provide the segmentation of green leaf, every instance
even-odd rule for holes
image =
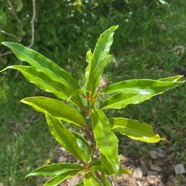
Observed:
[[[65,149],[66,150],[72,154],[78,159],[82,161],[87,162],[90,157],[90,155],[84,153],[79,146],[77,142],[77,140],[75,136],[74,136],[72,132],[71,132],[63,126],[59,120],[51,116],[50,114],[46,113],[46,118],[49,128],[49,129],[51,133],[54,137]]]
[[[88,64],[88,65],[85,71],[85,76],[87,80],[88,80],[90,72],[91,64],[92,59],[93,55],[91,51],[91,50],[92,49],[88,50],[86,56],[86,60]]]
[[[83,182],[79,182],[76,186],[84,186],[84,183]]]
[[[110,173],[116,173],[119,171],[119,167],[118,148],[118,140],[114,133],[111,130],[109,122],[107,118],[103,112],[101,110],[97,109],[93,109],[91,112],[91,116],[92,124],[93,131],[96,143],[97,146],[100,151],[106,158],[108,162],[109,166],[103,162],[104,166],[108,168]],[[110,168],[111,166],[112,168],[112,169]]]
[[[86,173],[84,179],[84,186],[100,186],[101,185],[99,180],[90,172],[88,173]]]
[[[79,89],[80,88],[76,80],[69,74],[63,69],[61,68],[56,64],[39,53],[29,48],[17,43],[9,42],[2,42],[2,44],[8,47],[13,51],[17,58],[28,63],[39,71],[40,71],[47,75],[49,78],[61,83],[67,87],[73,90],[75,89]]]
[[[177,81],[178,79],[182,77],[183,76],[175,76],[173,77],[165,78],[158,80],[144,79],[140,79],[128,80],[112,84],[104,88],[101,92],[102,94],[121,93],[130,94],[149,95],[155,95],[159,94],[176,87],[182,84],[184,82],[182,81]]]
[[[81,135],[75,132],[73,132],[73,134],[76,138],[78,146],[87,154],[91,154],[91,148],[89,144],[85,138]]]
[[[119,133],[127,136],[132,139],[141,141],[149,143],[156,143],[160,141],[160,140],[164,140],[164,138],[159,138],[161,137],[157,134],[155,135],[151,126],[145,123],[139,123],[139,121],[131,119],[123,118],[112,118],[108,121],[110,121],[110,126],[111,124],[112,131],[116,132],[120,132]]]
[[[22,0],[18,0],[17,3],[16,12],[20,12],[21,11],[23,7],[23,3]]]
[[[57,119],[66,121],[67,122],[75,124],[76,126],[83,127],[87,127],[86,121],[80,113],[70,106],[58,100],[50,98],[39,96],[35,96],[37,97],[30,97],[22,99],[21,102],[22,102],[33,107],[36,111],[44,113],[47,112]]]
[[[42,185],[45,186],[57,186],[62,182],[67,179],[72,177],[78,174],[79,173],[81,173],[81,171],[77,170],[71,170],[67,172],[65,172],[59,175],[54,177],[49,180],[44,184]]]
[[[102,177],[101,175],[101,179],[102,181],[104,186],[112,186],[106,177],[103,175]]]
[[[39,88],[47,92],[50,92],[57,96],[58,98],[66,100],[69,100],[69,96],[71,96],[71,102],[81,107],[82,105],[82,101],[79,96],[75,95],[74,95],[76,91],[73,91],[62,84],[58,82],[51,79],[43,73],[38,71],[35,69],[29,66],[23,66],[15,65],[13,66],[9,66],[6,68],[1,71],[3,71],[7,69],[15,69],[20,71],[23,75],[29,82],[34,84]]]
[[[105,101],[101,104],[101,109],[121,109],[126,107],[127,105],[132,104],[138,104],[143,102],[153,97],[154,96],[161,94],[182,84],[185,81],[174,81],[179,77],[175,76],[177,77],[168,78],[168,79],[173,81],[153,80],[148,79],[138,80],[128,80],[113,84],[105,88],[100,92],[103,94],[109,94],[116,93],[116,94],[110,97]]]
[[[56,176],[69,171],[73,170],[77,170],[79,171],[84,169],[84,167],[78,164],[66,163],[60,163],[56,164],[46,165],[38,168],[29,173],[26,177],[31,176]]]
[[[90,165],[90,170],[93,171],[97,171],[97,170],[104,173],[108,175],[110,174],[108,170],[102,163],[102,161],[98,160],[93,160]]]
[[[87,85],[87,90],[91,91],[93,96],[95,96],[100,78],[101,78],[102,73],[106,65],[108,64],[110,57],[109,53],[111,45],[112,45],[114,32],[118,27],[119,26],[112,26],[100,35],[100,36],[95,47],[93,54],[91,54],[88,50],[87,56],[87,60],[89,63],[89,64],[86,71]],[[89,77],[88,75],[89,73]]]
[[[176,75],[178,76],[174,76],[165,78],[162,78],[157,80],[164,81],[169,81],[176,82],[183,77],[185,76],[181,75]]]

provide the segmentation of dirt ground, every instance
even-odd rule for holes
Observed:
[[[128,175],[125,174],[117,176],[116,183],[112,182],[112,178],[109,178],[112,185],[115,186],[186,186],[186,177],[185,168],[183,164],[175,164],[174,157],[170,156],[170,152],[167,151],[167,149],[159,148],[150,152],[148,156],[143,157],[139,158],[141,159],[135,160],[129,157],[125,157],[124,155],[120,154],[120,160],[121,164],[124,169],[129,169],[132,173]],[[57,146],[54,154],[51,154],[57,162],[76,162],[76,160],[70,155],[61,147]],[[79,175],[62,183],[60,186],[75,186],[83,177],[83,175]],[[38,179],[38,185],[41,185],[41,179]]]

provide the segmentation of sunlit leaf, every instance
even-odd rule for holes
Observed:
[[[157,134],[154,134],[153,130],[151,126],[145,123],[139,123],[139,121],[131,119],[123,118],[112,118],[108,121],[110,121],[110,126],[111,124],[112,131],[116,132],[120,132],[119,133],[127,136],[132,139],[141,141],[149,143],[156,143],[160,141],[160,140],[164,140],[164,138],[159,138],[161,137]]]
[[[26,177],[31,176],[56,176],[69,171],[73,170],[77,170],[79,171],[84,169],[84,167],[78,164],[66,163],[60,163],[56,164],[46,165],[38,168],[29,173]]]
[[[39,71],[41,71],[49,77],[49,78],[61,83],[67,87],[73,89],[78,89],[80,88],[76,80],[67,72],[56,64],[39,53],[29,48],[17,43],[9,42],[2,42],[2,44],[8,47],[13,51],[17,58],[28,63]]]
[[[76,95],[79,95],[74,93],[78,91],[73,91],[62,84],[58,82],[51,79],[43,73],[29,66],[23,66],[16,65],[12,66],[8,66],[7,68],[3,69],[3,71],[7,69],[15,69],[20,71],[29,82],[34,84],[39,88],[47,92],[50,92],[57,96],[58,98],[66,100],[69,100],[69,96],[71,98],[71,102],[81,107],[82,105],[82,100]]]
[[[108,170],[102,163],[103,162],[99,160],[95,160],[91,162],[90,166],[90,170],[93,171],[99,170],[99,171],[104,173],[108,175],[110,174]]]
[[[82,171],[76,170],[71,170],[67,172],[65,172],[59,175],[54,177],[49,180],[44,184],[42,185],[45,186],[57,186],[62,182],[65,180],[74,176],[81,172]]]
[[[81,135],[75,132],[73,132],[73,135],[76,137],[77,143],[79,146],[85,153],[90,154],[91,154],[91,148],[89,144],[85,138]]]
[[[100,35],[100,36],[95,47],[93,54],[90,53],[90,51],[87,55],[87,61],[89,62],[88,67],[86,71],[87,85],[87,90],[92,91],[92,95],[94,96],[96,92],[98,84],[105,66],[108,64],[110,57],[109,53],[111,45],[112,45],[114,32],[118,27],[119,26],[112,26]],[[89,77],[88,75],[89,73]]]
[[[121,109],[126,107],[127,105],[132,104],[139,104],[153,97],[154,96],[161,94],[182,84],[185,81],[174,81],[180,78],[180,77],[175,76],[177,77],[167,78],[168,79],[173,81],[153,80],[145,79],[141,80],[135,79],[137,80],[129,80],[116,83],[109,86],[108,86],[101,91],[102,94],[110,94],[115,93],[113,96],[109,97],[106,101],[101,104],[101,108],[104,109]]]
[[[113,186],[111,184],[105,176],[104,175],[100,177],[102,182],[104,186]]]
[[[79,146],[77,142],[76,138],[73,134],[73,133],[68,130],[68,129],[63,126],[59,120],[46,113],[46,117],[49,128],[49,129],[51,133],[54,137],[65,149],[66,150],[72,154],[78,159],[86,162],[90,157],[90,155],[84,153],[80,147]]]
[[[174,76],[165,78],[158,79],[158,80],[163,81],[169,81],[176,82],[184,76],[182,75],[176,75],[178,76]]]
[[[36,111],[44,113],[47,112],[53,116],[54,117],[60,119],[58,120],[63,120],[67,122],[75,124],[77,126],[82,127],[86,127],[87,125],[85,120],[81,114],[73,108],[70,106],[58,100],[50,98],[39,96],[35,96],[37,97],[30,97],[22,99],[21,102],[22,102],[33,107]]]
[[[92,49],[88,50],[86,56],[86,60],[88,64],[87,68],[86,66],[85,75],[86,79],[88,80],[90,72],[91,64],[92,59],[93,55],[91,51],[91,50]]]
[[[100,151],[106,158],[108,162],[108,164],[105,164],[103,165],[109,169],[109,172],[113,172],[117,173],[119,171],[119,167],[118,148],[118,140],[114,133],[111,130],[109,122],[106,116],[105,115],[102,111],[98,109],[95,109],[91,111],[91,115],[92,125],[94,135],[96,143],[97,146]],[[109,167],[108,165],[109,163]]]
[[[100,181],[90,172],[88,173],[86,173],[84,179],[84,186],[101,186]]]

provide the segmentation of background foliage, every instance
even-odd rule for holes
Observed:
[[[185,33],[186,27],[185,23],[186,17],[186,0],[157,1],[139,0],[134,1],[124,0],[105,0],[101,1],[91,0],[65,0],[61,1],[43,0],[37,0],[35,9],[36,13],[34,29],[35,33],[34,43],[32,48],[42,53],[68,71],[75,77],[83,80],[84,76],[82,71],[86,66],[85,57],[86,51],[94,46],[100,33],[107,28],[113,25],[120,25],[115,35],[116,39],[112,48],[112,52],[114,57],[104,76],[105,81],[109,83],[119,81],[124,79],[145,78],[155,78],[170,76],[176,74],[186,74],[186,54],[185,49],[186,37]],[[8,71],[0,75],[0,138],[1,142],[0,149],[1,152],[0,157],[1,166],[0,171],[0,182],[6,185],[35,185],[31,179],[24,180],[24,175],[34,168],[41,165],[48,157],[55,144],[50,137],[42,117],[34,113],[28,108],[20,104],[17,100],[29,95],[39,95],[43,94],[31,85],[22,80],[22,76],[12,71]],[[186,107],[184,103],[186,101],[185,90],[185,84],[175,90],[136,107],[129,106],[125,112],[118,112],[118,115],[134,118],[152,123],[157,132],[168,138],[168,141],[157,145],[163,146],[170,142],[173,148],[183,148],[185,139],[184,136],[186,117],[185,111]],[[32,1],[28,0],[18,0],[14,1],[6,0],[1,0],[0,5],[0,41],[9,41],[20,42],[28,47],[31,43],[32,33],[31,22],[33,14]],[[11,54],[5,54],[10,51],[1,45],[0,48],[0,69],[8,65],[21,63]],[[155,146],[148,146],[140,147],[133,143],[128,153],[134,154],[138,157],[146,153]],[[177,162],[185,162],[184,151],[180,150],[173,154]],[[25,144],[30,144],[30,137],[34,138],[30,146]],[[124,151],[122,143],[120,152]],[[123,144],[128,143],[125,138]],[[27,89],[22,90],[27,85]]]

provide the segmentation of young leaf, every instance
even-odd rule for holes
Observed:
[[[73,170],[77,170],[79,171],[84,169],[84,167],[78,164],[66,163],[60,163],[56,164],[46,165],[38,168],[29,173],[26,177],[31,176],[56,176],[69,171]]]
[[[86,66],[85,74],[85,78],[88,80],[90,72],[91,64],[92,59],[93,55],[91,51],[91,50],[92,49],[88,50],[86,56],[86,60],[88,64],[87,68]]]
[[[112,45],[114,32],[118,27],[119,26],[113,26],[111,27],[101,34],[95,47],[93,54],[92,55],[89,51],[87,54],[87,60],[89,63],[86,71],[87,85],[87,90],[92,91],[92,95],[95,96],[97,89],[98,84],[103,71],[105,66],[108,64],[110,57],[109,53],[111,45]]]
[[[127,105],[132,104],[139,104],[157,95],[161,94],[182,84],[185,81],[170,81],[150,80],[146,79],[144,80],[132,80],[124,81],[117,83],[111,85],[102,90],[101,93],[105,94],[118,93],[109,98],[101,104],[101,109],[121,109],[126,107]]]
[[[51,79],[43,73],[39,71],[38,72],[35,68],[28,66],[23,66],[16,65],[12,66],[8,66],[7,68],[3,69],[3,71],[7,69],[14,69],[19,70],[28,81],[34,84],[39,88],[47,92],[50,92],[57,96],[59,98],[65,100],[69,100],[70,95],[72,98],[71,97],[71,102],[80,107],[82,107],[83,104],[82,101],[79,96],[75,95],[72,93],[75,91],[73,91],[67,87],[60,83]],[[73,94],[73,96],[71,96],[72,94]]]
[[[67,172],[65,172],[59,175],[52,178],[46,182],[43,186],[57,186],[62,182],[67,179],[72,177],[78,174],[79,173],[83,172],[82,171],[76,170],[71,170]]]
[[[97,176],[95,176],[90,172],[88,173],[86,173],[84,179],[84,186],[101,186],[100,181],[95,177]]]
[[[63,126],[59,120],[51,116],[50,114],[46,113],[46,118],[49,128],[49,129],[51,133],[54,137],[65,149],[66,150],[72,154],[78,159],[85,162],[90,158],[90,156],[89,154],[85,154],[78,145],[76,137],[74,136],[72,132],[71,132]]]
[[[70,106],[58,100],[50,98],[39,96],[35,96],[37,97],[30,97],[22,99],[21,102],[22,102],[33,107],[36,111],[44,113],[47,112],[53,116],[54,117],[60,119],[58,120],[63,120],[67,122],[72,123],[79,127],[87,127],[86,121],[80,113]]]
[[[98,147],[100,151],[106,158],[108,162],[109,166],[106,164],[103,165],[109,169],[110,170],[108,171],[113,173],[113,170],[116,174],[119,170],[119,166],[118,149],[118,140],[114,133],[111,130],[109,122],[107,118],[104,113],[100,110],[99,109],[95,109],[91,111],[91,115],[92,125],[94,135],[97,147]],[[112,167],[112,171],[111,169],[110,167]]]
[[[2,42],[2,44],[8,47],[13,51],[17,58],[28,63],[39,71],[41,71],[49,77],[49,78],[61,83],[67,87],[73,90],[75,89],[79,89],[80,88],[76,80],[69,74],[63,69],[61,68],[56,64],[39,53],[29,48],[17,43],[9,42]]]
[[[156,143],[160,141],[160,140],[164,140],[164,138],[159,138],[161,137],[157,134],[155,135],[151,126],[145,123],[139,123],[139,121],[131,119],[123,118],[112,118],[108,121],[110,121],[110,123],[112,131],[116,132],[120,132],[119,133],[127,136],[132,139],[141,141],[149,143]]]
[[[89,144],[85,138],[81,135],[75,132],[73,132],[73,135],[76,137],[77,143],[82,150],[87,154],[91,154],[91,148]]]

